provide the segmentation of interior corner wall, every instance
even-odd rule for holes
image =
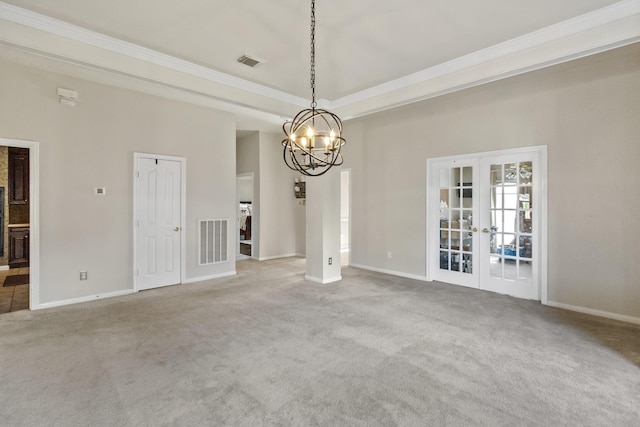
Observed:
[[[352,168],[352,238],[351,259],[353,264],[422,277],[426,275],[426,159],[438,157],[547,144],[548,150],[548,297],[550,302],[623,316],[640,318],[640,264],[635,250],[640,240],[637,215],[640,210],[640,198],[636,196],[640,185],[640,119],[640,44],[636,44],[544,69],[346,122],[345,167]],[[393,252],[393,259],[386,259],[387,252]]]
[[[294,195],[294,180],[297,175],[284,164],[282,153],[281,134],[260,132],[260,194],[261,230],[260,259],[268,259],[296,255],[297,251],[296,244],[296,224],[299,205]]]
[[[2,78],[0,82],[0,137],[38,141],[40,149],[40,182],[31,184],[39,185],[40,203],[40,304],[60,302],[133,289],[133,152],[155,153],[186,158],[186,278],[191,279],[235,272],[235,258],[226,263],[198,266],[198,220],[203,218],[234,219],[236,215],[235,164],[228,161],[235,158],[235,117],[228,113],[107,86],[1,60]],[[78,100],[74,108],[59,104],[56,92],[58,86],[78,91]],[[97,197],[93,193],[94,187],[107,187],[106,196]],[[79,270],[87,270],[89,279],[79,282]],[[235,253],[235,242],[230,242],[229,253]]]
[[[262,212],[260,193],[261,184],[260,165],[260,135],[257,131],[236,140],[236,145],[237,149],[236,166],[236,174],[249,173],[253,173],[252,227],[252,256],[257,259],[260,259],[261,225],[261,210]]]

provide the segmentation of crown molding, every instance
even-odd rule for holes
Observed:
[[[427,99],[622,46],[640,40],[640,0],[623,0],[608,6],[570,19],[409,75],[333,100],[318,99],[318,104],[339,114],[345,120]],[[255,83],[184,60],[108,36],[0,1],[0,19],[20,26],[19,30],[4,29],[10,37],[0,38],[0,43],[10,47],[76,65],[139,80],[210,97],[216,92],[219,101],[261,112],[289,116],[294,109],[307,108],[309,100],[285,92]],[[57,50],[51,45],[38,44],[36,34],[56,36],[56,43],[67,43],[66,48]],[[131,63],[115,65],[105,60],[98,61],[101,52],[109,52]],[[157,67],[138,68],[130,61],[137,61]],[[32,29],[39,33],[21,33]]]
[[[640,0],[624,0],[614,4],[561,22],[504,42],[492,46],[412,74],[345,96],[329,102],[330,109],[337,109],[380,96],[402,89],[462,71],[495,60],[530,50],[561,39],[586,33],[599,27],[619,21],[632,16],[640,14]],[[625,36],[619,43],[605,43],[606,49],[590,49],[592,54],[634,42]],[[559,63],[576,58],[576,51],[558,56],[554,63]],[[547,60],[536,68],[528,67],[527,71],[552,65]],[[640,27],[637,34],[640,35]]]
[[[109,51],[203,79],[278,101],[302,107],[308,105],[308,100],[282,91],[252,82],[150,49],[105,35],[53,18],[2,2],[0,2],[0,18],[24,26]]]

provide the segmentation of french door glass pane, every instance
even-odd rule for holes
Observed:
[[[439,221],[440,245],[440,253],[439,260],[440,269],[472,274],[472,240],[471,227],[472,221],[473,167],[455,167],[441,170],[440,177],[440,216]]]
[[[532,240],[533,222],[532,212],[533,194],[532,180],[533,172],[532,162],[494,164],[490,166],[490,213],[489,269],[491,277],[509,281],[530,283],[532,279],[532,256],[533,244]]]

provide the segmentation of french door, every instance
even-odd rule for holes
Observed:
[[[429,269],[429,279],[511,295],[516,297],[540,300],[541,294],[543,209],[545,200],[543,179],[545,152],[543,147],[530,148],[442,159],[429,159],[428,164],[428,213],[427,217]]]

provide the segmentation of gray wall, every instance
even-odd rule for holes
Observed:
[[[640,318],[640,263],[636,258],[640,234],[636,219],[640,208],[640,172],[640,43],[605,53],[347,122],[346,126],[345,167],[352,167],[352,263],[419,276],[425,276],[426,158],[538,145],[548,145],[548,293],[549,301],[627,316]],[[393,259],[386,259],[386,251],[393,251]]]
[[[296,234],[294,215],[296,203],[293,189],[295,173],[285,166],[282,155],[282,135],[275,133],[260,133],[260,147],[261,207],[261,246],[260,259],[264,259],[296,255]]]
[[[0,81],[0,137],[38,141],[40,147],[40,193],[40,303],[47,303],[131,289],[133,281],[133,152],[143,152],[179,156],[187,158],[186,275],[187,279],[232,272],[236,269],[233,257],[226,263],[201,267],[197,266],[197,220],[204,218],[227,218],[233,221],[236,215],[235,164],[228,159],[235,157],[235,117],[230,114],[80,80],[6,62],[0,62],[2,77]],[[75,108],[62,106],[55,95],[57,86],[72,89],[80,94]],[[93,195],[93,187],[106,187],[108,195],[99,198]],[[80,282],[77,277],[81,268],[89,271],[89,281]],[[229,254],[235,253],[235,241],[230,241]]]

